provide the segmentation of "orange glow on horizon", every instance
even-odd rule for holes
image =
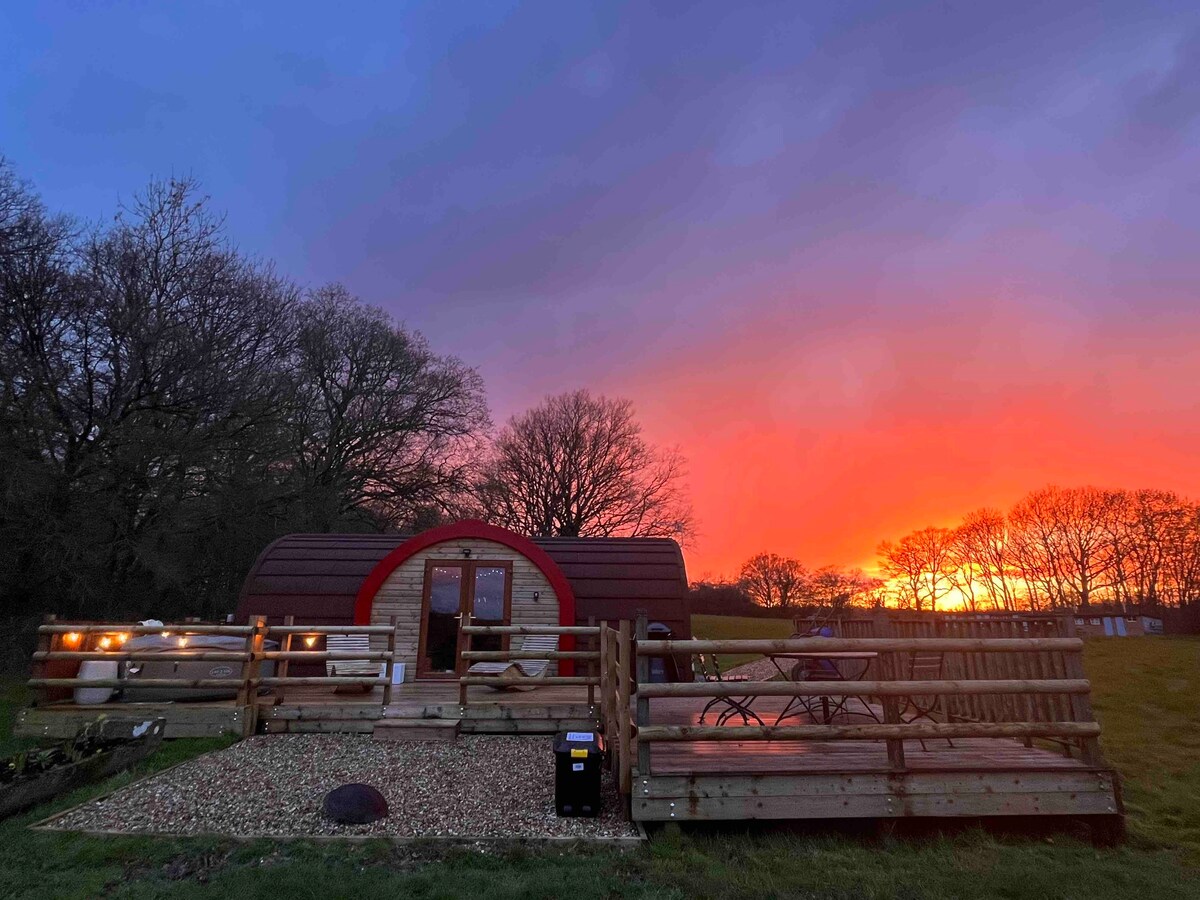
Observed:
[[[601,386],[605,392],[632,398],[649,439],[660,446],[678,446],[688,459],[688,486],[698,528],[684,550],[690,580],[733,578],[745,560],[762,551],[795,557],[810,569],[831,565],[873,570],[879,543],[931,525],[951,527],[982,506],[1006,510],[1026,494],[1048,484],[1163,489],[1200,497],[1200,469],[1194,465],[1197,421],[1191,386],[1200,382],[1200,359],[1185,323],[1128,322],[1107,331],[1079,320],[1076,312],[980,301],[945,314],[889,318],[878,311],[816,310],[814,320],[759,315],[707,344],[652,359]],[[1066,365],[1062,351],[1073,338],[1083,342],[1087,353]]]

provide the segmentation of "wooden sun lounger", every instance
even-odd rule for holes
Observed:
[[[495,685],[497,690],[530,689],[536,686],[535,682],[545,676],[549,667],[550,660],[524,659],[505,662],[477,662],[468,669],[468,675],[478,675],[499,676],[499,680],[504,683]],[[526,652],[553,652],[558,649],[558,635],[526,635],[519,650]]]
[[[383,677],[387,663],[365,660],[331,660],[326,662],[327,676],[368,676]],[[369,636],[365,634],[355,634],[347,635],[329,634],[326,639],[327,650],[334,652],[361,652],[365,654],[370,652]],[[369,686],[341,685],[334,688],[335,693],[363,693],[371,691]]]

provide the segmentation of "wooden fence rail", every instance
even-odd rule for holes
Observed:
[[[659,640],[638,642],[636,652],[640,656],[668,656],[678,654],[686,655],[702,653],[753,654],[789,653],[832,651],[913,652],[920,651],[936,653],[964,652],[977,653],[1005,653],[1043,651],[1077,652],[1082,650],[1083,642],[1077,638],[860,638],[805,637],[782,639]]]
[[[585,675],[543,675],[529,681],[532,685],[586,686],[588,691],[588,706],[595,706],[595,692],[602,682],[602,673],[598,670],[602,652],[598,649],[579,650],[527,651],[517,648],[502,648],[498,650],[464,650],[459,654],[466,662],[516,662],[524,660],[545,660],[549,662],[561,660],[582,661],[589,673]],[[507,638],[514,636],[572,636],[588,641],[599,641],[601,629],[597,626],[503,625],[474,625],[468,615],[464,615],[459,631],[466,636],[495,636]],[[459,706],[465,709],[469,703],[468,688],[472,686],[488,686],[499,689],[513,688],[514,682],[503,675],[473,675],[469,673],[459,678]]]
[[[639,618],[639,639],[633,651],[637,660],[636,729],[639,774],[650,773],[650,744],[661,741],[790,741],[885,740],[891,768],[905,769],[904,741],[934,738],[991,738],[1052,739],[1077,748],[1086,762],[1100,764],[1099,731],[1090,707],[1090,684],[1082,673],[1082,644],[1064,619],[1018,621],[984,620],[895,636],[896,627],[909,624],[876,617],[850,638],[840,622],[833,636],[796,636],[788,639],[644,640],[644,622]],[[781,726],[755,725],[652,725],[649,701],[661,698],[741,698],[760,697],[859,697],[866,703],[878,700],[883,722],[866,725],[822,724]],[[845,652],[869,654],[878,675],[870,680],[810,680],[751,682],[647,683],[649,657],[703,654],[813,654]],[[901,721],[902,699],[915,696],[940,698],[936,710],[921,721]],[[916,676],[909,661],[934,659],[938,677]]]
[[[798,681],[650,684],[638,686],[638,695],[646,698],[669,697],[698,697],[702,698],[758,696],[843,696],[854,697],[887,696],[906,697],[914,695],[1011,694],[1086,694],[1090,692],[1090,682],[1084,678],[1059,680],[933,681]]]
[[[638,739],[648,741],[726,741],[733,742],[754,741],[915,740],[923,739],[1053,737],[1092,738],[1099,736],[1100,728],[1097,723],[1044,723],[1032,722],[1010,723],[921,723],[911,724],[845,724],[782,726],[639,726]]]
[[[39,649],[33,655],[33,673],[27,684],[39,692],[38,702],[47,702],[47,691],[80,688],[110,688],[128,691],[159,689],[235,691],[235,705],[243,710],[240,719],[244,736],[256,731],[261,689],[274,689],[273,703],[281,699],[286,688],[302,686],[383,688],[383,706],[390,702],[392,674],[396,660],[395,624],[387,626],[372,625],[316,626],[295,625],[290,616],[283,625],[268,625],[263,616],[252,616],[250,625],[218,625],[191,623],[150,626],[128,623],[48,623],[39,627]],[[88,678],[48,675],[49,663],[66,664],[100,660],[115,662],[226,662],[239,664],[238,676],[224,678],[179,676],[144,678]],[[386,649],[342,650],[291,650],[294,636],[325,636],[333,634],[362,635],[387,638]],[[316,676],[287,674],[288,663],[366,662],[382,664],[383,674]],[[179,638],[180,648],[157,652],[152,650],[98,649],[100,639],[127,641],[131,636],[156,634]],[[213,636],[236,636],[244,642],[241,650],[187,649],[188,637]],[[264,650],[267,635],[283,637],[281,650]],[[276,662],[280,665],[274,675],[261,675],[263,662]],[[380,702],[366,693],[361,703]],[[77,649],[67,649],[67,643],[79,645]]]

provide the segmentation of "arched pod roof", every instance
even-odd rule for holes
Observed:
[[[316,624],[353,623],[357,606],[379,586],[398,550],[407,543],[410,547],[470,536],[495,539],[494,526],[468,521],[414,535],[390,534],[292,534],[276,540],[261,553],[243,584],[236,615],[239,620],[256,613],[276,618],[291,614],[300,622]],[[633,618],[639,609],[646,609],[651,618],[667,622],[682,636],[690,635],[685,600],[688,581],[679,544],[667,538],[525,538],[506,531],[513,539],[532,545],[554,564],[543,569],[557,569],[570,587],[576,620]]]

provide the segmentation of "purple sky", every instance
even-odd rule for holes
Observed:
[[[1018,4],[772,4],[611,4],[313,4],[7,3],[0,11],[0,149],[55,207],[95,220],[154,176],[189,173],[202,180],[238,243],[306,283],[339,281],[481,369],[497,420],[551,392],[584,385],[634,398],[654,439],[685,446],[702,534],[689,553],[693,571],[727,570],[756,549],[796,553],[812,563],[867,561],[876,540],[989,503],[1004,503],[1048,480],[1142,482],[1198,493],[1200,268],[1200,6],[1194,3]]]

